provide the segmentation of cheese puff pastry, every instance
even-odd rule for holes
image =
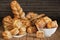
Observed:
[[[29,33],[33,33],[37,32],[37,31],[36,27],[31,27],[31,26],[27,28],[27,32]]]
[[[39,38],[44,38],[44,32],[39,30],[39,31],[36,32],[36,37]]]
[[[19,31],[19,35],[23,35],[26,34],[26,26],[25,28],[24,26],[20,28]]]
[[[31,19],[32,20],[34,20],[42,18],[44,15],[45,17],[45,14],[41,14],[39,15],[38,15]]]
[[[30,12],[25,16],[29,19],[31,19],[39,15],[33,12]]]
[[[57,21],[55,20],[56,21],[48,22],[47,24],[47,28],[51,28],[58,27]]]
[[[45,15],[46,14],[41,14],[37,16],[32,19],[31,20],[34,25],[35,23],[38,19],[39,19],[43,18]]]
[[[9,30],[13,29],[12,23],[13,25],[12,20],[13,19],[9,16],[7,16],[3,18],[3,23],[5,30]]]
[[[35,24],[37,28],[37,29],[44,28],[46,24],[44,20],[41,18],[42,19],[38,19],[35,23]]]
[[[21,19],[14,18],[13,22],[13,26],[14,28],[18,28],[19,30],[20,26],[21,28],[23,24],[22,23],[20,20]]]
[[[19,32],[18,28],[13,28],[15,29],[10,30],[11,34],[13,35],[17,35]]]
[[[51,21],[53,20],[47,16],[46,16],[43,18],[46,23],[50,22]]]
[[[21,23],[27,27],[29,27],[31,24],[30,20],[26,19],[20,19],[21,22],[23,22]]]
[[[4,38],[4,39],[8,39],[12,38],[12,34],[8,31],[4,31],[2,34]]]

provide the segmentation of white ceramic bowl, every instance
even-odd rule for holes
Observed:
[[[48,37],[52,36],[52,34],[54,34],[57,29],[57,27],[55,28],[47,29],[43,29],[44,33],[45,36]]]
[[[50,37],[51,36],[56,32],[57,28],[57,27],[53,28],[49,28],[51,29],[46,28],[42,29],[44,32],[45,37]],[[38,30],[42,30],[40,29],[38,28]]]

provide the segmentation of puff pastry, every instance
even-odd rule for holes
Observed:
[[[51,21],[53,20],[47,16],[46,16],[43,18],[46,23],[50,22]]]
[[[47,24],[47,28],[51,28],[58,27],[57,21],[55,20],[56,21],[48,22]]]
[[[4,38],[4,39],[8,39],[12,38],[12,34],[8,31],[4,31],[2,34]]]
[[[35,24],[37,28],[37,29],[44,28],[46,24],[44,20],[41,18],[42,19],[38,19]]]
[[[12,35],[17,35],[19,32],[18,28],[15,28],[10,31]]]
[[[26,16],[26,18],[28,18],[30,20],[37,16],[38,16],[38,14],[33,12],[29,12]]]
[[[30,33],[36,33],[37,31],[36,27],[33,27],[31,26],[27,28],[27,32]]]
[[[21,19],[16,19],[16,17],[13,21],[13,26],[14,28],[18,28],[19,30],[20,26],[21,28],[23,24],[22,23],[20,20]]]
[[[39,31],[36,32],[36,37],[39,38],[44,38],[44,32],[39,30]]]
[[[26,26],[25,28],[24,26],[20,28],[19,31],[19,35],[23,35],[26,34]]]
[[[9,30],[13,29],[12,23],[13,25],[11,16],[7,16],[3,18],[3,23],[5,30]]]

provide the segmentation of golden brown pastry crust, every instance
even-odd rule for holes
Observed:
[[[12,36],[10,32],[8,31],[4,31],[2,34],[4,38],[4,39],[8,39],[12,38]]]
[[[26,34],[26,26],[25,28],[24,26],[20,28],[19,31],[19,35],[23,35]]]
[[[3,18],[3,23],[5,30],[11,30],[13,28],[12,23],[13,25],[11,16],[7,16]]]
[[[39,38],[44,38],[44,32],[42,31],[37,31],[36,33],[36,37]]]
[[[43,19],[43,18],[39,19],[38,19],[35,24],[38,29],[40,28],[44,28],[46,24],[44,20]]]
[[[14,18],[13,21],[13,26],[14,28],[18,28],[19,30],[20,26],[21,28],[23,24],[22,23],[20,20],[21,19]]]
[[[17,35],[19,32],[18,28],[15,28],[10,31],[12,35]]]
[[[44,19],[45,23],[51,22],[53,20],[47,16],[46,16],[42,19]]]
[[[2,34],[5,39],[9,39],[13,37],[11,36],[18,35],[16,34],[21,35],[23,35],[27,33],[25,32],[32,33],[36,33],[36,37],[39,38],[44,38],[44,32],[40,30],[42,29],[40,28],[46,28],[47,25],[47,28],[51,28],[58,27],[57,21],[52,21],[52,19],[47,16],[44,15],[46,14],[41,14],[39,15],[33,12],[29,12],[25,17],[25,12],[23,12],[23,10],[19,4],[16,0],[15,0],[13,1],[12,1],[10,5],[13,13],[14,14],[14,18],[13,19],[9,16],[3,18],[3,23],[5,30]],[[37,31],[38,28],[39,31]],[[44,16],[45,16],[45,17],[44,18]]]
[[[36,27],[33,27],[31,26],[27,28],[27,32],[30,33],[36,33],[37,31]]]
[[[45,17],[45,14],[41,14],[39,15],[38,15],[31,19],[31,21],[34,20],[42,18],[44,15]]]
[[[37,20],[38,20],[44,17],[45,15],[46,14],[41,14],[37,16],[30,20],[30,22],[31,20],[33,24],[35,24]]]
[[[26,26],[26,28],[30,26],[31,24],[30,20],[26,19],[21,19],[19,20],[23,23],[22,24]]]
[[[32,33],[33,33],[32,27],[28,27],[27,30],[27,32],[31,34]]]
[[[56,20],[54,21],[48,22],[47,24],[47,28],[53,28],[58,27],[57,21]]]
[[[38,14],[33,12],[29,12],[26,16],[26,18],[28,18],[30,20],[37,16],[38,16]]]
[[[25,18],[25,12],[24,14],[23,10],[17,1],[12,1],[10,5],[13,13],[15,16],[13,17],[21,18]]]

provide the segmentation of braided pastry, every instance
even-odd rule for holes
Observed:
[[[17,1],[12,1],[10,5],[11,5],[11,8],[13,13],[15,17],[20,18],[25,18],[25,12],[24,14],[23,10]]]

